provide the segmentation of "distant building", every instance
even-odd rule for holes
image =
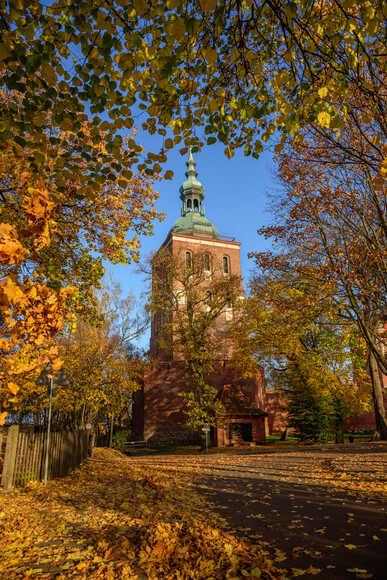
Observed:
[[[146,440],[148,444],[158,446],[178,443],[197,442],[200,438],[200,434],[186,431],[182,428],[184,404],[179,393],[189,388],[189,379],[184,380],[182,376],[183,362],[173,352],[168,354],[160,350],[158,339],[163,323],[161,314],[153,316],[151,328],[150,353],[154,363],[145,375],[143,389],[135,394],[133,409],[133,435],[138,439]],[[185,255],[188,262],[191,255],[200,252],[204,257],[204,268],[208,268],[210,274],[214,267],[226,274],[241,275],[240,244],[233,238],[227,238],[220,235],[217,229],[205,215],[204,200],[204,187],[197,179],[196,164],[190,151],[187,167],[186,179],[180,188],[180,198],[182,202],[181,217],[175,222],[161,248],[168,249],[174,256]],[[220,353],[214,371],[208,378],[208,383],[217,388],[225,411],[223,421],[227,428],[212,429],[211,434],[212,445],[226,445],[242,441],[254,443],[265,440],[267,429],[267,414],[264,410],[266,399],[266,389],[263,371],[251,379],[243,379],[235,374],[225,357],[224,353]],[[232,310],[226,307],[220,316],[220,322],[226,323],[232,319]],[[212,260],[205,261],[206,251]]]

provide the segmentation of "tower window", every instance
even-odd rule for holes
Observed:
[[[224,274],[228,274],[229,272],[229,261],[228,257],[224,256],[223,259],[223,272]]]
[[[187,251],[185,253],[185,262],[187,267],[190,268],[192,267],[192,257],[191,252]]]
[[[192,201],[193,200],[189,199],[187,201],[187,209],[192,209]]]
[[[204,268],[205,272],[209,272],[211,271],[210,256],[207,254],[205,254],[204,257]]]
[[[194,211],[199,211],[199,204],[197,199],[194,199]]]

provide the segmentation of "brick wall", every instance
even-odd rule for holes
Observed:
[[[159,446],[177,443],[188,443],[200,440],[200,434],[188,433],[180,426],[184,419],[184,403],[179,394],[185,391],[189,388],[187,381],[183,379],[183,364],[178,362],[170,362],[157,364],[145,374],[143,391],[135,394],[133,406],[133,436],[137,439],[144,439],[151,445]],[[219,389],[225,384],[236,384],[257,407],[262,408],[265,400],[265,384],[263,373],[259,373],[256,377],[245,379],[240,379],[229,365],[222,363],[217,363],[214,373],[206,379],[210,385]],[[256,436],[264,432],[264,424],[259,417],[260,425],[256,427]]]

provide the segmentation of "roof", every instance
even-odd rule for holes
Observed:
[[[169,233],[176,232],[189,233],[193,235],[210,237],[213,238],[221,238],[218,229],[212,224],[210,220],[198,212],[190,211],[185,214],[184,216],[179,218],[171,229]]]
[[[244,415],[257,416],[268,416],[268,413],[259,408],[253,403],[249,399],[241,390],[238,386],[230,384],[223,386],[220,390],[218,396],[225,410],[225,416],[240,416]]]
[[[192,149],[190,146],[189,157],[187,164],[186,180],[179,189],[180,197],[182,201],[181,216],[174,224],[169,233],[176,232],[180,232],[200,237],[206,237],[219,239],[220,235],[217,229],[205,215],[205,209],[203,204],[204,194],[204,187],[197,178],[198,174],[195,168],[196,164],[193,158]]]

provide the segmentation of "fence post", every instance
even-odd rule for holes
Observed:
[[[19,425],[13,425],[8,428],[3,468],[2,481],[3,488],[6,492],[10,490],[12,486],[15,466],[17,444],[18,440],[19,430]]]

